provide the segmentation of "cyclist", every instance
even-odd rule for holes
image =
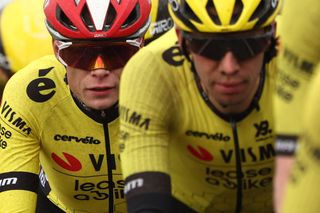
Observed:
[[[6,5],[5,6],[1,15],[0,30],[1,33],[0,40],[0,93],[2,94],[5,84],[10,77],[17,71],[21,69],[30,62],[42,56],[53,53],[51,46],[51,37],[43,24],[45,18],[42,9],[43,0],[15,0]],[[169,14],[167,6],[167,0],[152,0],[152,6],[151,13],[152,21],[148,30],[145,35],[145,40],[144,44],[146,45],[160,36],[173,27],[173,22]],[[1,31],[1,28],[6,30]],[[15,14],[22,14],[18,16]],[[24,8],[30,8],[27,10]]]
[[[318,199],[320,195],[319,192],[319,174],[320,176],[319,157],[320,146],[319,139],[319,119],[320,115],[318,106],[320,101],[319,97],[320,73],[320,66],[315,71],[315,76],[313,76],[308,91],[308,95],[305,102],[306,104],[304,109],[302,131],[298,141],[299,147],[296,154],[295,161],[289,181],[283,199],[283,206],[280,212],[285,213],[295,213],[302,212],[315,213],[319,212],[319,207],[320,207]]]
[[[274,102],[275,106],[275,110],[277,142],[276,143],[277,160],[275,184],[275,202],[277,209],[281,208],[282,195],[294,160],[295,147],[302,129],[302,114],[305,103],[305,96],[316,65],[320,60],[320,43],[318,39],[320,36],[320,31],[314,24],[319,20],[320,16],[319,12],[320,6],[319,2],[315,0],[297,1],[291,0],[285,2],[279,24],[279,30],[281,47],[277,61],[277,74],[275,98]],[[297,14],[305,14],[302,16],[297,17]]]
[[[53,39],[52,43],[55,55],[46,56],[33,62],[11,77],[6,86],[1,106],[0,124],[1,128],[0,138],[0,212],[34,212],[37,207],[36,212],[126,212],[125,203],[123,196],[124,183],[121,172],[117,140],[119,131],[118,110],[118,85],[122,68],[131,56],[137,52],[142,45],[144,33],[148,28],[150,21],[149,15],[151,9],[150,0],[131,0],[113,1],[101,0],[97,1],[89,0],[72,1],[68,0],[51,0],[43,2],[47,28]],[[38,205],[36,203],[38,192]]]
[[[152,41],[156,39],[162,35],[166,32],[173,28],[174,24],[174,23],[169,13],[167,4],[169,0],[152,0],[151,17],[152,21],[148,30],[145,35],[145,45],[149,44]]]
[[[273,212],[272,195],[272,183],[274,168],[274,142],[272,66],[269,62],[276,52],[275,47],[276,42],[274,21],[283,1],[264,0],[234,1],[216,1],[170,0],[170,13],[177,27],[156,40],[133,56],[125,67],[121,78],[119,102],[120,106],[120,140],[122,169],[125,180],[125,193],[129,212]]]
[[[0,18],[0,77],[0,101],[4,87],[7,81],[14,73],[22,68],[30,62],[42,56],[53,53],[51,45],[51,37],[43,23],[45,19],[42,6],[43,4],[43,0],[17,0],[6,3],[3,7]]]

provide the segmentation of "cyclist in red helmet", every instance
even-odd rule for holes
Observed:
[[[150,14],[151,4],[149,0],[48,0],[43,4],[47,28],[53,39],[54,55],[45,56],[33,62],[14,75],[6,85],[1,105],[0,126],[0,212],[90,212],[94,213],[105,212],[127,212],[124,197],[124,182],[122,177],[117,139],[119,135],[118,106],[118,94],[119,80],[123,67],[142,45],[144,35],[151,21]]]

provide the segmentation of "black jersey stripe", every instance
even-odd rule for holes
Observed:
[[[33,173],[25,172],[7,172],[9,173],[4,173],[0,174],[0,192],[11,190],[24,190],[33,192],[37,192],[39,182],[38,175]]]

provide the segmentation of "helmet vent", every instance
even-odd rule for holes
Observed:
[[[235,8],[234,9],[231,20],[231,24],[235,24],[238,20],[241,15],[241,13],[243,10],[244,6],[241,0],[236,0]]]
[[[270,1],[264,0],[266,1],[261,1],[259,5],[256,10],[251,17],[250,20],[258,19],[258,21],[255,26],[255,28],[257,28],[261,26],[275,11],[277,7],[275,6],[271,7]]]
[[[74,0],[75,4],[78,6],[80,2],[80,0]]]
[[[66,15],[63,11],[58,5],[57,7],[56,14],[57,20],[60,20],[61,24],[68,28],[69,29],[75,31],[77,30],[77,28],[73,23]]]
[[[135,23],[140,15],[140,8],[139,4],[136,4],[135,8],[133,9],[128,17],[121,27],[123,29],[128,27],[132,24]]]
[[[221,22],[218,16],[216,8],[214,4],[213,5],[213,1],[208,1],[206,6],[206,10],[207,10],[209,15],[213,22],[217,25],[221,25]]]
[[[106,18],[104,25],[103,30],[106,31],[111,28],[111,27],[115,20],[116,16],[116,11],[113,5],[111,4],[110,3],[108,10]]]
[[[259,5],[258,6],[250,18],[250,21],[254,21],[253,20],[258,18],[259,19],[263,14],[264,12],[265,14],[265,2],[267,1],[260,1]]]
[[[183,8],[184,8],[184,11],[181,12],[184,12],[186,16],[190,19],[194,20],[196,22],[201,23],[201,21],[196,14],[195,14],[186,1],[184,1],[184,5],[185,4]]]
[[[88,30],[92,32],[96,31],[95,27],[94,26],[94,22],[93,24],[92,18],[90,14],[89,10],[86,4],[85,4],[81,12],[81,16],[80,14],[82,20],[84,24],[87,28]]]

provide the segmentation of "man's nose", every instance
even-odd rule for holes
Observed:
[[[231,51],[228,51],[220,61],[219,66],[219,70],[225,74],[230,75],[231,75],[239,71],[240,67],[239,63],[237,59]]]
[[[100,69],[95,69],[91,71],[91,75],[101,78],[102,78],[110,74],[110,71],[104,68],[98,68]]]

